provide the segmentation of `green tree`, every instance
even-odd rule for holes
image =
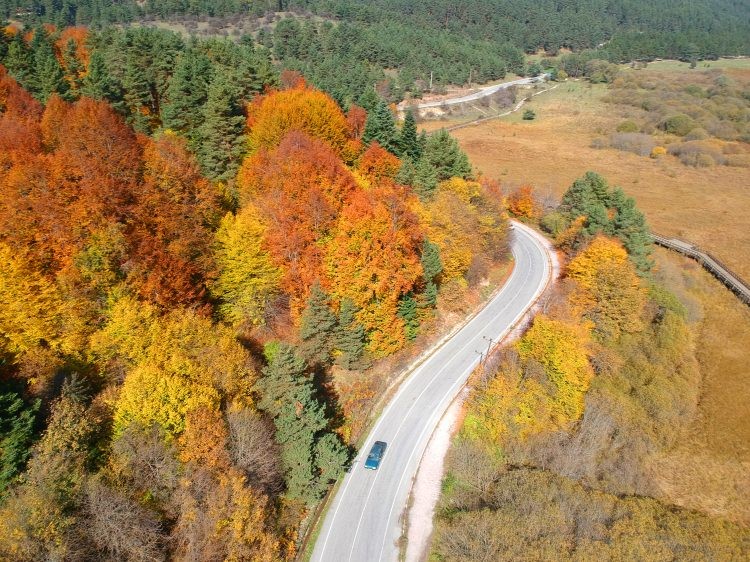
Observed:
[[[30,445],[33,438],[34,423],[40,404],[39,400],[29,405],[17,394],[13,392],[3,392],[0,396],[0,498],[1,500],[7,488],[23,468],[31,453]]]
[[[611,197],[612,206],[616,212],[612,222],[612,231],[615,236],[620,239],[640,274],[648,272],[653,266],[653,261],[650,257],[653,249],[653,244],[648,226],[644,215],[638,210],[634,199],[625,195],[621,188],[616,188]]]
[[[193,147],[197,138],[198,130],[203,118],[202,110],[208,96],[208,88],[211,77],[211,64],[205,55],[191,49],[184,52],[178,59],[166,93],[167,100],[162,107],[162,124],[164,128],[170,129],[186,137]]]
[[[398,153],[398,134],[392,112],[384,100],[380,99],[373,110],[369,111],[362,139],[367,145],[376,141],[385,149],[393,153]]]
[[[259,404],[273,419],[276,430],[276,440],[282,447],[281,455],[287,486],[287,497],[310,504],[321,497],[329,483],[340,475],[347,460],[347,452],[336,435],[328,430],[329,422],[325,414],[325,408],[315,396],[316,392],[311,378],[306,375],[304,362],[289,345],[281,344],[270,363],[263,371],[263,376],[256,384],[262,395]]]
[[[65,75],[71,89],[71,96],[76,98],[80,96],[81,89],[84,71],[84,66],[78,58],[77,53],[77,46],[75,40],[71,39],[67,42],[63,55],[63,60],[65,68]]]
[[[402,297],[398,304],[398,316],[404,320],[405,332],[407,339],[414,340],[418,334],[419,324],[419,311],[417,302],[413,295],[409,294]]]
[[[307,361],[326,365],[330,363],[334,337],[337,326],[337,320],[330,308],[328,296],[317,281],[311,288],[311,292],[301,316],[300,325],[300,335],[301,339],[300,352]]]
[[[417,161],[421,155],[421,148],[419,142],[416,123],[413,111],[409,109],[406,113],[399,137],[399,146],[400,156],[409,158],[415,161]]]
[[[426,160],[436,171],[438,180],[441,181],[454,177],[460,177],[466,179],[470,178],[472,170],[467,156],[460,148],[456,140],[446,130],[442,129],[428,137],[422,158]]]
[[[245,119],[240,101],[239,88],[223,73],[216,73],[209,87],[207,101],[203,109],[203,122],[198,131],[199,143],[196,150],[196,155],[205,175],[213,180],[226,180],[235,177],[245,149],[244,133]]]
[[[426,306],[433,307],[437,304],[438,288],[438,277],[443,269],[439,246],[425,239],[421,257],[421,262],[423,270],[423,274],[426,281],[425,290],[423,295]]]
[[[414,170],[413,187],[415,192],[422,201],[430,200],[433,196],[437,188],[439,179],[438,172],[426,157],[422,157],[417,163]]]
[[[125,111],[123,100],[122,92],[114,78],[110,75],[104,56],[101,51],[95,50],[90,57],[88,71],[85,77],[83,78],[81,91],[83,95],[90,97],[94,99],[107,101],[117,110],[121,112]]]
[[[14,78],[23,86],[27,89],[30,89],[34,71],[34,60],[32,52],[19,33],[16,33],[8,45],[7,54],[3,61],[3,63]]]
[[[339,352],[336,359],[337,364],[346,369],[361,369],[369,367],[369,363],[365,359],[366,334],[364,328],[356,319],[357,308],[351,299],[345,298],[341,301],[338,319],[338,326],[335,334],[334,343],[335,350]]]
[[[31,46],[33,53],[33,78],[30,84],[32,93],[44,104],[53,92],[58,94],[64,99],[69,99],[70,86],[65,79],[64,71],[57,59],[52,45],[43,28],[36,28]]]

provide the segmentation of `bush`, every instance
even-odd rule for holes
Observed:
[[[523,120],[534,120],[536,117],[534,110],[530,109],[526,109],[523,114]]]
[[[640,128],[633,120],[627,120],[622,122],[617,126],[616,131],[622,133],[635,133],[639,132]]]
[[[649,156],[654,148],[656,143],[651,136],[640,133],[617,133],[610,136],[609,147],[624,151],[632,152],[641,156]]]
[[[698,167],[709,167],[719,163],[721,165],[726,164],[726,157],[712,146],[700,141],[690,141],[686,142],[672,144],[668,148],[669,153],[678,157],[683,164]]]
[[[665,155],[667,154],[667,151],[665,147],[661,146],[656,146],[652,149],[650,157],[655,159]]]
[[[706,130],[700,127],[696,127],[687,134],[684,138],[684,140],[688,141],[701,140],[709,139],[709,135]]]
[[[683,114],[677,114],[665,119],[661,124],[661,128],[668,133],[674,134],[678,136],[686,136],[690,131],[696,127],[695,121],[687,115]]]

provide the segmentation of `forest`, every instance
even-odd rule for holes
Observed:
[[[212,20],[243,27],[235,39],[267,47],[281,66],[302,71],[313,84],[331,93],[340,103],[348,97],[354,100],[376,81],[386,81],[396,102],[407,93],[418,97],[431,82],[434,88],[452,84],[481,83],[503,77],[507,73],[523,74],[527,71],[522,54],[542,51],[555,56],[562,48],[576,52],[594,50],[597,58],[618,62],[659,58],[702,59],[750,54],[750,29],[744,5],[730,0],[707,0],[684,2],[631,0],[626,2],[547,0],[543,2],[498,0],[415,2],[399,0],[227,0],[222,2],[71,0],[1,0],[0,16],[29,25],[49,23],[62,27],[76,25],[104,26],[115,23]]]
[[[302,531],[319,500],[348,465],[363,423],[388,374],[379,363],[414,347],[416,339],[433,331],[447,305],[461,301],[507,257],[507,228],[499,185],[475,176],[466,156],[446,131],[420,136],[411,113],[400,124],[384,98],[373,98],[369,111],[351,103],[346,110],[295,72],[278,72],[251,46],[221,41],[181,41],[177,35],[145,30],[110,31],[91,35],[83,28],[54,29],[48,26],[6,35],[0,69],[0,363],[0,558],[10,560],[283,560],[295,557]]]
[[[655,467],[661,457],[679,442],[680,436],[695,418],[699,398],[701,374],[696,354],[697,336],[684,303],[655,280],[648,228],[643,215],[621,189],[610,187],[603,177],[590,171],[571,185],[557,209],[544,211],[535,202],[531,188],[523,188],[509,198],[509,207],[518,217],[539,222],[565,257],[564,277],[549,295],[527,331],[519,340],[503,348],[477,373],[462,428],[453,443],[436,516],[436,530],[432,545],[434,558],[447,561],[556,559],[561,560],[742,560],[750,554],[750,535],[746,527],[726,519],[674,506],[659,487]]]

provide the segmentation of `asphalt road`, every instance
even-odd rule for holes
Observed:
[[[537,82],[543,82],[548,76],[546,73],[537,77],[531,77],[519,79],[490,86],[480,88],[479,91],[464,96],[442,100],[421,103],[414,106],[419,109],[424,109],[464,103],[474,101],[495,93],[500,90],[516,85],[525,85]]]
[[[312,558],[314,562],[359,562],[396,561],[398,557],[397,542],[402,532],[401,517],[404,512],[412,482],[425,447],[440,418],[480,360],[479,352],[487,350],[489,342],[484,338],[500,339],[525,312],[544,288],[551,274],[547,251],[533,231],[517,224],[513,230],[512,251],[516,261],[514,270],[503,289],[474,318],[417,368],[401,386],[374,426],[331,504],[316,542]],[[375,471],[364,469],[364,461],[375,440],[387,441],[388,447],[379,469]]]

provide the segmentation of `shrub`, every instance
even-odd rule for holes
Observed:
[[[649,156],[655,146],[655,142],[651,136],[640,133],[617,133],[610,136],[609,144],[613,148],[624,151],[632,152],[641,156]]]
[[[662,122],[661,127],[666,132],[680,136],[686,136],[690,131],[696,127],[695,121],[687,115],[683,114],[677,114],[667,118]]]
[[[526,109],[523,114],[523,120],[534,120],[536,117],[534,110],[530,109]]]
[[[683,139],[687,141],[704,140],[710,137],[706,130],[700,127],[696,127],[687,134]]]
[[[726,164],[726,158],[720,152],[710,145],[700,141],[690,141],[686,142],[672,144],[668,148],[669,153],[678,157],[683,164],[698,167],[709,167],[718,164]]]
[[[638,124],[631,120],[627,120],[622,122],[617,126],[616,131],[622,133],[635,133],[639,132],[640,128],[639,128]]]
[[[662,146],[656,146],[652,149],[650,157],[655,159],[665,155],[667,152],[666,148]]]

